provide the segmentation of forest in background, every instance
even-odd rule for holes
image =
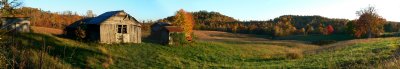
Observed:
[[[355,31],[355,20],[344,19],[330,18],[325,17],[317,15],[310,16],[292,15],[283,15],[279,17],[265,21],[240,21],[231,17],[222,14],[218,12],[199,11],[197,12],[191,12],[196,23],[195,29],[199,30],[203,30],[222,31],[236,33],[252,34],[265,35],[279,36],[298,35],[321,34],[325,35],[334,34],[353,34]],[[400,32],[400,22],[387,21],[384,25],[384,32]],[[158,22],[170,22],[174,21],[174,15],[166,18],[158,20]],[[154,21],[143,22],[146,23],[154,23]],[[148,26],[143,28],[149,28]],[[149,29],[144,29],[147,30]]]
[[[45,11],[37,8],[25,7],[20,7],[22,8],[18,8],[12,11],[13,15],[13,16],[18,17],[30,17],[31,25],[34,26],[45,27],[52,28],[63,29],[69,25],[75,22],[84,18],[86,17],[81,15],[80,15],[75,12],[69,11],[59,12],[55,12]]]
[[[325,17],[316,15],[311,16],[289,15],[283,15],[279,17],[265,21],[240,21],[229,16],[216,12],[211,11],[211,12],[202,10],[204,11],[190,12],[192,14],[196,24],[194,28],[198,30],[205,30],[220,31],[236,33],[252,34],[265,35],[279,36],[298,35],[321,34],[327,35],[332,34],[353,34],[354,30],[355,20],[344,19],[330,18]],[[75,12],[70,11],[58,12],[54,12],[46,11],[36,8],[26,7],[22,7],[14,10],[11,12],[17,17],[30,17],[31,23],[32,26],[47,27],[52,28],[63,29],[68,26],[82,19],[89,17],[93,17],[95,15],[90,11],[85,15],[80,15]],[[384,32],[400,32],[400,23],[398,22],[387,21],[384,25]],[[149,30],[151,24],[157,22],[170,22],[174,21],[174,16],[172,16],[156,21],[142,21],[143,25],[143,30]]]

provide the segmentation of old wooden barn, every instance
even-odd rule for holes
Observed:
[[[30,32],[31,28],[30,30],[30,22],[29,17],[1,17],[0,29],[3,30],[14,30],[18,32]]]
[[[97,40],[101,43],[108,43],[106,44],[115,43],[141,43],[141,29],[140,24],[136,19],[125,12],[121,10],[122,11],[113,11],[107,12],[102,14],[97,17],[91,19],[86,23],[85,24],[87,27],[87,38],[91,40]]]
[[[176,33],[182,33],[183,31],[184,30],[180,27],[176,26],[172,26],[168,23],[159,22],[157,23],[156,23],[152,25],[151,26],[151,31],[150,38],[155,42],[157,42],[161,44],[170,44],[170,45],[174,43],[173,39],[175,39],[171,37],[171,34]]]

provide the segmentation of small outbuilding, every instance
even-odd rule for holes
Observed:
[[[20,32],[30,32],[31,28],[30,30],[30,22],[29,17],[1,17],[0,29],[5,30],[14,30]]]
[[[108,43],[106,44],[115,43],[141,43],[141,24],[133,17],[127,13],[121,10],[122,11],[112,11],[104,13],[96,17],[92,18],[85,23],[84,25],[87,27],[86,32],[87,38],[91,40],[96,40],[100,42],[101,43]]]
[[[153,41],[163,44],[172,44],[174,43],[173,39],[174,40],[171,35],[175,33],[182,33],[183,31],[184,30],[180,27],[176,26],[172,26],[168,23],[158,22],[160,23],[156,23],[151,26],[151,32],[150,37]]]

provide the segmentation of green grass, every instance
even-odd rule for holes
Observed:
[[[376,66],[370,66],[373,65],[378,65],[383,61],[390,59],[393,54],[398,47],[400,42],[398,38],[380,38],[375,42],[370,43],[366,42],[366,43],[362,42],[349,46],[343,47],[345,48],[336,49],[333,51],[326,51],[320,52],[317,54],[311,54],[304,58],[306,59],[295,60],[295,65],[292,66],[294,67],[307,68],[331,68],[331,67],[335,68],[339,67],[340,68],[369,68],[369,66],[374,67],[378,67]]]
[[[19,33],[15,36],[19,36],[15,39],[16,41],[17,42],[12,42],[16,44],[17,45],[9,44],[5,43],[1,44],[7,55],[8,67],[13,68],[11,67],[24,68],[40,68],[41,66],[47,68],[90,68],[101,67],[102,60],[103,60],[107,59],[106,54],[100,52],[97,47],[96,45],[88,45],[88,44],[76,41],[49,35],[30,33]],[[9,38],[12,35],[8,35]],[[8,38],[10,42],[10,40],[12,39]],[[11,62],[13,61],[18,61],[16,62]]]
[[[350,40],[355,38],[351,35],[345,34],[338,34],[324,35],[320,35],[314,34],[316,35],[295,35],[291,36],[281,37],[276,38],[276,39],[281,40],[292,40],[307,41],[312,41],[310,42],[314,41],[329,40],[341,41],[346,40]]]
[[[167,46],[146,42],[139,44],[113,44],[109,45],[105,44],[89,43],[85,43],[49,35],[26,33],[22,33],[17,40],[22,44],[7,52],[8,55],[7,60],[16,60],[20,62],[27,62],[25,68],[38,68],[40,63],[40,59],[45,60],[43,64],[47,68],[111,68],[115,69],[126,68],[371,68],[375,68],[385,66],[380,64],[390,63],[394,57],[392,55],[396,52],[395,50],[399,48],[400,38],[385,38],[363,39],[361,40],[372,40],[370,41],[355,41],[355,44],[351,44],[337,48],[322,48],[311,46],[299,46],[287,44],[256,43],[246,42],[225,42],[197,41],[193,44],[182,46]],[[42,47],[47,45],[45,53]],[[19,57],[10,57],[10,54],[13,54]],[[41,59],[39,54],[45,55]],[[23,51],[26,53],[21,53]]]
[[[390,59],[390,57],[398,47],[397,44],[399,44],[398,38],[382,38],[378,40],[377,38],[378,42],[370,43],[359,43],[332,51],[333,50],[319,52],[315,54],[305,54],[303,58],[297,59],[289,59],[286,55],[292,50],[301,50],[303,49],[278,46],[265,45],[255,44],[228,44],[217,42],[200,42],[196,43],[191,46],[178,46],[174,47],[162,46],[155,44],[145,43],[138,45],[127,45],[107,46],[108,49],[119,58],[114,59],[124,59],[122,60],[117,60],[115,66],[117,68],[128,66],[138,67],[173,68],[190,68],[194,67],[205,68],[270,68],[360,68],[367,67],[371,65],[378,64],[382,61]],[[244,45],[246,46],[239,46]]]

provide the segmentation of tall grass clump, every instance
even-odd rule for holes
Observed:
[[[287,54],[286,52],[286,58],[291,59],[298,59],[303,58],[303,52],[299,50],[293,49],[294,50],[289,50]]]
[[[185,33],[171,33],[171,35],[170,35],[172,39],[172,41],[170,41],[170,44],[172,42],[172,44],[173,46],[186,45],[190,43],[187,39],[185,35]]]
[[[0,45],[0,69],[5,69],[7,65],[7,59],[5,53],[6,55],[5,48],[4,50],[3,45]]]

